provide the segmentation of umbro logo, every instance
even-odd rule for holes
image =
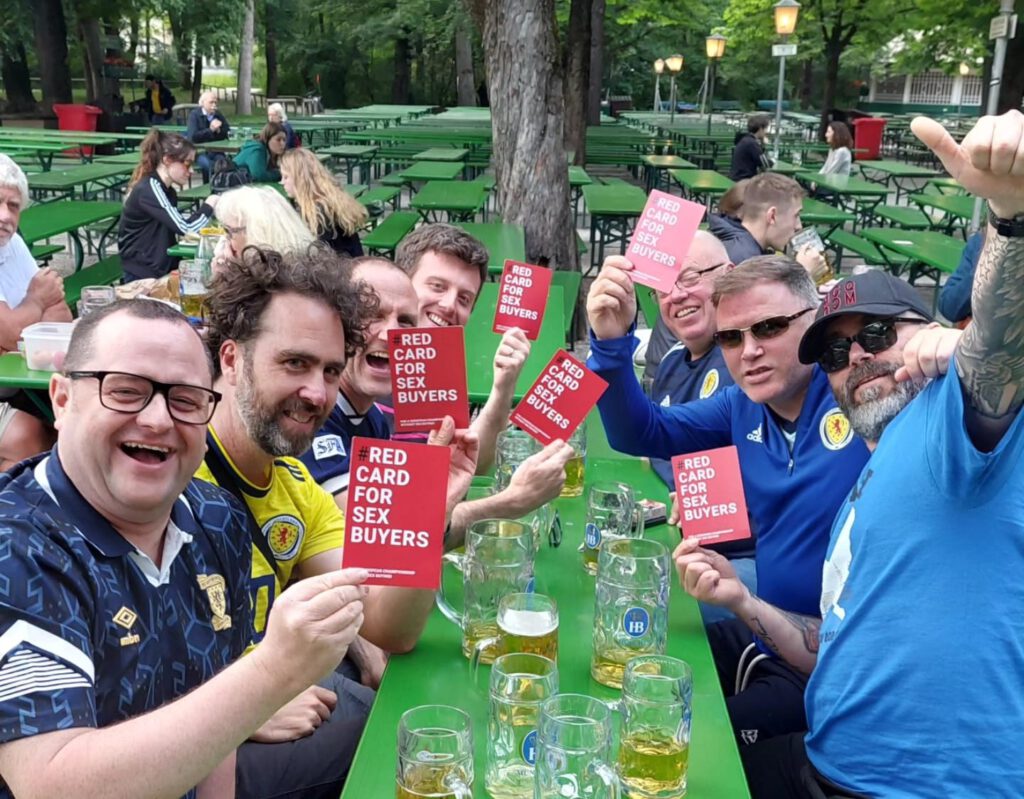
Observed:
[[[759,425],[755,429],[748,433],[746,437],[749,441],[756,443],[763,444],[763,425]]]

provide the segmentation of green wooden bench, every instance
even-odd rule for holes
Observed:
[[[61,252],[65,249],[63,245],[51,245],[35,244],[30,247],[30,253],[34,259],[45,264],[57,253]]]
[[[377,205],[383,208],[384,204],[391,203],[394,210],[398,210],[401,194],[401,188],[389,186],[379,186],[365,192],[358,197],[358,201],[365,206]]]
[[[362,244],[368,253],[388,255],[394,252],[401,240],[414,228],[420,217],[417,212],[409,211],[399,211],[391,214],[387,217],[362,239]]]
[[[826,242],[836,253],[835,268],[836,274],[840,273],[844,250],[848,250],[863,258],[866,264],[885,266],[887,262],[881,252],[875,244],[840,228],[831,232],[824,237]]]
[[[99,285],[115,285],[120,282],[123,272],[120,254],[114,254],[83,268],[64,279],[65,301],[74,313],[84,287]]]
[[[897,227],[913,230],[927,230],[931,228],[932,224],[930,219],[920,208],[904,206],[882,205],[873,209],[873,215],[877,218],[884,220]]]

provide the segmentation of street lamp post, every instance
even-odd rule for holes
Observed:
[[[795,0],[780,0],[773,7],[776,32],[783,40],[783,46],[788,36],[794,32],[800,7],[800,3]],[[785,54],[780,53],[779,73],[775,122],[775,130],[773,144],[773,159],[778,161],[781,135],[781,120],[785,73]]]
[[[717,61],[723,57],[726,42],[726,38],[719,34],[711,34],[706,39],[706,53],[709,60],[710,73],[706,95],[708,103],[707,134],[711,134],[711,121],[713,110],[713,102]]]
[[[671,97],[671,109],[670,124],[674,124],[674,116],[676,108],[676,77],[683,67],[684,59],[682,55],[678,54],[674,54],[665,59],[665,63],[671,74],[671,89],[670,93]]]
[[[664,59],[659,58],[654,61],[654,69],[656,76],[656,80],[654,96],[654,113],[660,113],[660,77],[665,68],[665,63]]]

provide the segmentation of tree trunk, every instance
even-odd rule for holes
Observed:
[[[103,35],[99,20],[86,18],[79,21],[84,53],[84,62],[87,96],[87,100],[108,109],[109,103],[103,75],[104,58]]]
[[[590,86],[589,74],[590,70],[592,21],[592,0],[572,0],[571,5],[566,47],[565,72],[565,148],[574,152],[573,163],[583,165],[586,161],[587,102]]]
[[[252,101],[251,95],[254,41],[254,0],[246,0],[238,72],[236,111],[239,116],[251,115]]]
[[[178,83],[183,89],[191,86],[192,82],[190,66],[192,55],[192,37],[185,27],[183,18],[178,14],[170,13],[169,17],[174,49],[179,67]]]
[[[411,76],[411,56],[409,39],[403,34],[395,39],[394,54],[392,92],[392,103],[399,104],[409,104]]]
[[[504,221],[525,227],[527,261],[570,271],[578,269],[575,233],[569,203],[568,170],[564,152],[563,135],[564,99],[554,0],[478,0],[474,6],[483,18],[482,30],[490,93],[496,187]]]
[[[43,105],[45,111],[50,111],[53,103],[70,103],[72,99],[72,87],[68,58],[66,21],[61,0],[36,0],[34,12],[32,16],[36,50],[41,77]]]
[[[203,55],[196,53],[193,60],[192,81],[190,94],[192,103],[197,103],[202,92],[203,64]]]
[[[455,51],[457,98],[458,106],[476,106],[476,86],[474,72],[471,30],[469,21],[463,13],[456,30],[455,39]]]
[[[601,100],[604,66],[604,34],[605,0],[592,0],[591,23],[591,36],[588,95],[586,115],[588,125],[600,125]]]
[[[131,11],[129,22],[129,42],[127,50],[125,52],[125,57],[130,61],[134,63],[137,53],[140,37],[140,20],[138,11]]]
[[[804,60],[803,65],[799,95],[802,109],[807,109],[813,107],[812,93],[813,91],[813,78],[814,62],[811,60]]]
[[[32,90],[31,81],[24,44],[20,41],[11,47],[4,50],[2,62],[2,76],[4,89],[7,100],[7,112],[31,111],[35,110],[37,106]]]
[[[278,68],[277,49],[276,10],[268,0],[265,5],[264,21],[265,35],[266,83],[266,97],[278,97]]]
[[[840,45],[840,34],[834,29],[830,38],[826,40],[825,53],[825,68],[824,83],[819,131],[819,138],[824,139],[826,130],[829,120],[831,110],[834,104],[838,84],[839,66],[839,61],[842,49]]]

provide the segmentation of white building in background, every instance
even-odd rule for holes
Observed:
[[[884,77],[871,76],[867,101],[871,103],[888,103],[906,105],[962,106],[966,107],[979,106],[982,101],[984,85],[981,75],[949,75],[939,70],[930,70],[924,73],[913,75],[898,74]]]

